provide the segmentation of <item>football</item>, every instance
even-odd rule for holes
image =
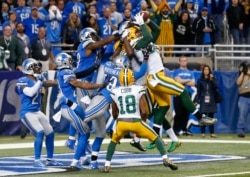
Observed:
[[[145,23],[150,17],[150,12],[148,11],[141,11],[140,14],[143,14],[143,19]]]

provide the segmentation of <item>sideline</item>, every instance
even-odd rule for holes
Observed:
[[[215,143],[232,144],[250,144],[250,141],[248,140],[209,140],[191,139],[178,139],[183,143]],[[28,142],[30,143],[16,143],[0,144],[0,150],[3,149],[16,149],[29,148],[33,148],[34,144],[33,142]],[[59,140],[55,141],[55,147],[60,147],[64,146],[66,139],[64,140]],[[127,143],[131,141],[131,139],[123,139],[122,138],[121,143]],[[108,139],[107,137],[105,140],[104,138],[103,144],[108,144],[110,141],[109,137]],[[165,140],[163,141],[168,143],[172,141],[169,139],[162,139]],[[148,140],[146,139],[141,139],[141,142],[148,142]],[[90,144],[94,143],[93,142],[93,139],[90,139]],[[44,147],[45,147],[44,143],[43,146]]]

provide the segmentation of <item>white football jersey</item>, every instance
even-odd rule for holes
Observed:
[[[119,112],[118,118],[141,118],[139,104],[141,96],[146,92],[145,87],[137,85],[130,85],[132,86],[125,87],[121,86],[116,88],[112,90],[111,95],[111,96],[113,100],[116,104],[118,106]]]

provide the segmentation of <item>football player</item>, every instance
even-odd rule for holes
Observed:
[[[90,134],[90,130],[89,125],[83,121],[85,117],[83,108],[78,104],[76,94],[76,88],[87,89],[95,89],[100,88],[106,86],[103,84],[94,84],[80,81],[76,78],[75,74],[72,69],[72,64],[73,62],[71,56],[66,53],[61,53],[56,56],[55,61],[58,72],[57,73],[57,78],[59,87],[62,95],[60,103],[62,115],[70,122],[72,127],[78,132],[79,132],[78,137],[78,141],[73,160],[70,166],[71,169],[84,169],[79,161],[84,151],[85,153],[86,146],[88,143],[88,139]]]
[[[146,138],[155,143],[157,148],[159,152],[162,156],[164,166],[168,167],[173,170],[177,170],[178,166],[171,161],[168,157],[165,148],[164,150],[164,145],[161,139],[149,125],[141,119],[147,119],[149,111],[145,105],[147,104],[145,96],[145,87],[138,85],[134,85],[135,79],[132,70],[128,69],[122,69],[119,74],[119,79],[121,86],[115,88],[111,91],[112,103],[112,114],[115,119],[117,119],[112,138],[110,143],[108,147],[105,164],[101,171],[107,173],[110,171],[111,165],[111,160],[113,155],[115,151],[116,146],[119,142],[122,137],[129,132],[133,132],[137,134],[137,135],[141,137]]]
[[[37,60],[30,58],[27,59],[22,62],[22,71],[25,75],[17,80],[17,89],[19,96],[20,94],[21,101],[20,116],[21,120],[32,133],[35,137],[34,144],[34,152],[35,158],[34,163],[34,167],[45,168],[48,166],[63,166],[63,164],[54,160],[53,158],[54,148],[54,134],[53,129],[48,119],[45,114],[40,111],[41,105],[41,91],[43,86],[47,84],[50,85],[54,85],[57,83],[54,81],[45,81],[45,76],[41,72],[41,64]],[[45,144],[46,145],[47,159],[45,163],[41,161],[41,154],[44,135],[46,137]]]

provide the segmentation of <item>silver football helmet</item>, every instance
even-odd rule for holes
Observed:
[[[71,69],[72,67],[73,62],[72,57],[68,54],[64,52],[60,53],[55,57],[55,62],[57,69],[62,69],[66,68]]]
[[[123,68],[129,68],[129,60],[126,56],[122,55],[117,55],[119,56],[116,56],[114,60],[115,62],[116,67]]]
[[[42,64],[38,61],[32,58],[27,58],[29,59],[25,59],[22,64],[22,71],[24,74],[33,75],[39,72],[41,72]]]
[[[83,41],[91,40],[96,41],[98,37],[96,30],[92,29],[94,28],[86,27],[88,28],[85,28],[81,31],[79,36],[80,40],[80,42],[85,42]]]

